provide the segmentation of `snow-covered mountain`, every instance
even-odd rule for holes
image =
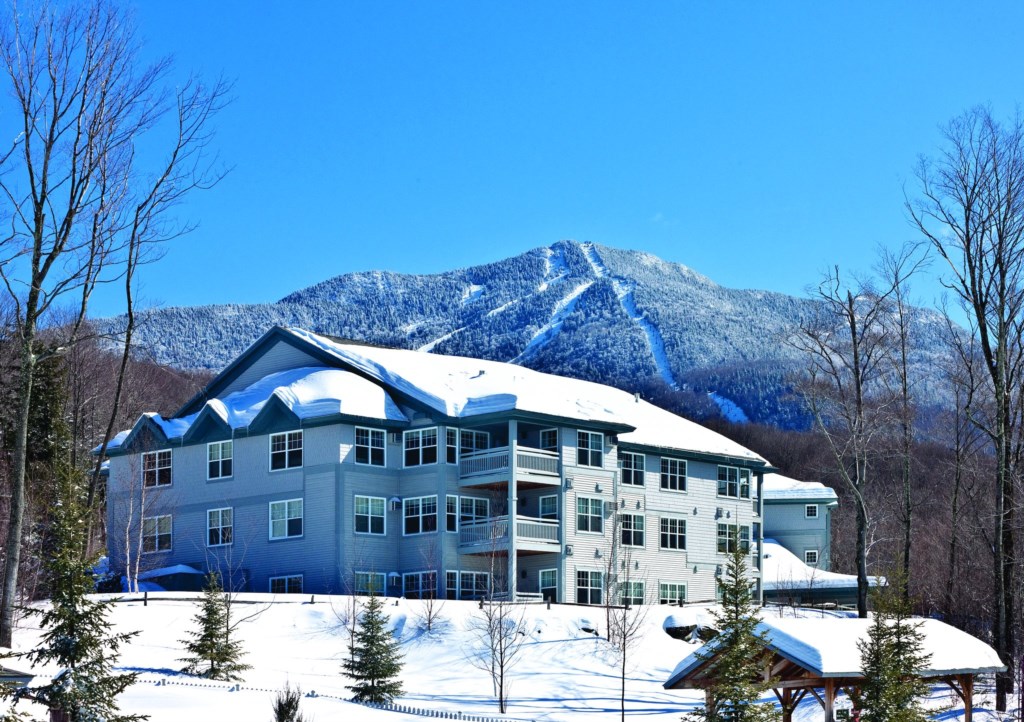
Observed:
[[[340,275],[291,294],[276,303],[165,308],[145,313],[137,335],[138,344],[158,361],[183,368],[220,369],[272,325],[295,325],[325,334],[392,346],[514,362],[544,371],[611,384],[650,396],[673,397],[670,404],[699,416],[728,408],[731,416],[786,426],[801,426],[800,409],[787,396],[785,375],[797,361],[796,353],[784,341],[813,309],[813,302],[773,292],[725,288],[681,264],[666,262],[650,254],[568,240],[497,262],[433,275],[408,275],[379,271]],[[941,349],[940,322],[926,313],[918,324],[917,353],[922,366]]]

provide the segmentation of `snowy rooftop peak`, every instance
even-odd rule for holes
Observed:
[[[825,499],[838,501],[838,497],[833,489],[819,482],[811,482],[801,481],[784,476],[780,474],[773,473],[764,475],[762,490],[766,501],[791,499],[795,500],[804,499]]]

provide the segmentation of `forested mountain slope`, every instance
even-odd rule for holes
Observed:
[[[681,264],[666,262],[650,254],[570,241],[563,241],[497,262],[433,275],[409,275],[380,271],[344,274],[288,295],[276,303],[165,308],[144,314],[137,335],[139,348],[157,361],[184,368],[220,369],[272,325],[295,325],[321,333],[386,345],[514,362],[536,369],[610,384],[660,399],[695,416],[715,414],[709,391],[736,403],[751,420],[789,427],[804,425],[799,406],[789,398],[785,378],[799,358],[785,341],[814,309],[813,302],[767,291],[727,289]],[[916,327],[915,362],[924,369],[941,350],[939,316],[922,310]]]

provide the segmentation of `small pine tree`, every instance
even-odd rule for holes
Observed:
[[[756,631],[759,620],[747,574],[747,551],[741,548],[738,533],[734,532],[732,539],[733,551],[729,558],[724,577],[718,581],[721,597],[721,610],[713,615],[719,633],[707,651],[698,652],[702,659],[711,664],[709,695],[710,705],[698,708],[688,716],[695,722],[773,722],[780,718],[774,704],[757,702],[763,694],[772,689],[772,680],[764,678],[764,672],[771,657],[765,633]]]
[[[354,638],[352,659],[343,661],[345,673],[356,682],[346,688],[354,692],[355,701],[363,702],[386,703],[403,694],[402,684],[398,677],[402,668],[402,658],[397,641],[387,627],[387,618],[383,611],[383,604],[379,597],[371,596],[362,615]]]
[[[302,695],[300,687],[293,687],[286,683],[285,687],[278,691],[273,703],[273,722],[306,722],[306,718],[301,713],[300,708]]]
[[[902,580],[896,575],[889,579],[891,586],[875,588],[872,593],[874,616],[866,639],[858,644],[864,678],[857,703],[860,709],[862,722],[924,722],[928,717],[921,700],[929,694],[929,686],[918,674],[928,663],[931,657],[923,651],[924,639],[918,624],[912,621],[910,601],[901,593]]]
[[[225,681],[241,680],[239,673],[252,668],[238,660],[244,654],[241,643],[235,636],[231,623],[229,602],[221,587],[218,575],[212,572],[207,575],[206,583],[195,619],[198,629],[189,633],[191,640],[181,640],[189,656],[180,660],[186,663],[184,673]]]
[[[94,560],[83,560],[82,551],[86,547],[87,511],[82,498],[82,485],[75,472],[62,468],[57,475],[57,491],[50,530],[52,538],[51,555],[45,564],[51,597],[49,609],[28,609],[26,614],[39,617],[43,635],[39,646],[35,650],[18,655],[37,665],[56,665],[62,670],[48,685],[18,691],[16,695],[28,696],[64,714],[68,721],[104,720],[108,722],[130,722],[147,719],[146,715],[119,715],[115,698],[136,680],[135,673],[113,673],[122,646],[138,633],[113,633],[107,615],[112,602],[87,598],[95,589],[91,570]]]

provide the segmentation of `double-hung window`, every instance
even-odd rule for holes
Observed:
[[[603,502],[601,498],[581,497],[577,497],[577,532],[582,532],[603,533]]]
[[[354,500],[354,519],[355,533],[362,534],[384,535],[386,531],[385,518],[385,499],[381,497],[357,496]]]
[[[659,582],[659,604],[677,604],[682,605],[686,600],[686,584],[678,582]]]
[[[142,453],[143,483],[145,487],[167,486],[171,484],[172,461],[171,450],[164,450]]]
[[[464,571],[459,573],[459,598],[465,600],[471,600],[486,598],[490,592],[489,575],[487,572],[476,572]]]
[[[172,515],[162,515],[143,518],[142,534],[143,538],[143,552],[148,553],[154,552],[169,551],[172,547]]]
[[[545,519],[554,520],[558,519],[558,495],[547,495],[541,496],[539,500],[540,518]]]
[[[577,462],[578,466],[603,467],[603,452],[604,438],[603,434],[599,433],[583,431],[577,431]]]
[[[621,529],[621,543],[625,546],[644,547],[644,542],[645,520],[643,514],[623,514],[620,519]]]
[[[403,499],[404,515],[404,535],[413,535],[437,531],[437,495]]]
[[[558,452],[558,429],[553,428],[551,429],[542,429],[539,433],[539,439],[540,449],[547,451]]]
[[[299,430],[288,432],[270,434],[270,471],[303,467],[303,432]]]
[[[404,432],[404,467],[410,467],[437,463],[438,453],[437,427],[413,430]]]
[[[645,464],[645,456],[642,454],[620,451],[619,456],[619,463],[621,482],[626,485],[640,486],[644,486]]]
[[[298,537],[303,536],[303,498],[270,502],[270,540]]]
[[[539,571],[539,586],[543,601],[557,602],[557,585],[558,576],[557,569],[548,569]]]
[[[361,427],[356,426],[355,431],[355,462],[358,464],[382,467],[386,465],[386,435],[384,430]]]
[[[434,599],[437,595],[437,575],[436,571],[425,571],[423,572],[407,573],[403,575],[403,595],[408,599]]]
[[[269,578],[269,591],[273,594],[301,594],[303,591],[303,575],[288,575],[286,576],[277,576]]]
[[[729,466],[718,466],[718,495],[736,498],[750,498],[750,470]]]
[[[478,451],[488,450],[490,443],[489,433],[482,431],[464,429],[460,431],[460,454],[466,454]]]
[[[207,546],[218,546],[231,544],[233,540],[233,508],[220,508],[208,510],[208,529]]]
[[[460,500],[460,524],[469,524],[487,521],[489,515],[489,500],[484,498],[476,498],[463,496]]]
[[[215,442],[207,444],[208,454],[208,480],[213,480],[227,478],[231,477],[233,472],[233,442],[229,440],[227,441]]]
[[[385,574],[379,572],[357,571],[354,574],[354,593],[358,595],[382,595],[385,591]]]
[[[458,532],[459,528],[459,497],[455,495],[446,495],[446,532]]]
[[[576,602],[579,604],[598,605],[602,604],[603,580],[602,571],[577,570],[576,575],[577,579],[576,584]]]
[[[457,464],[459,459],[458,448],[458,429],[447,427],[446,430],[446,464]]]
[[[644,581],[625,581],[620,583],[620,592],[623,604],[631,606],[644,605],[645,589]]]
[[[749,552],[750,548],[750,528],[744,524],[740,526],[721,523],[717,525],[717,548],[719,553],[734,553],[736,549],[736,542],[738,538],[740,551]]]
[[[660,517],[660,548],[667,550],[686,550],[686,522],[683,518],[665,517]]]
[[[686,483],[687,465],[685,460],[661,457],[660,484],[660,489],[670,491],[686,491]]]

